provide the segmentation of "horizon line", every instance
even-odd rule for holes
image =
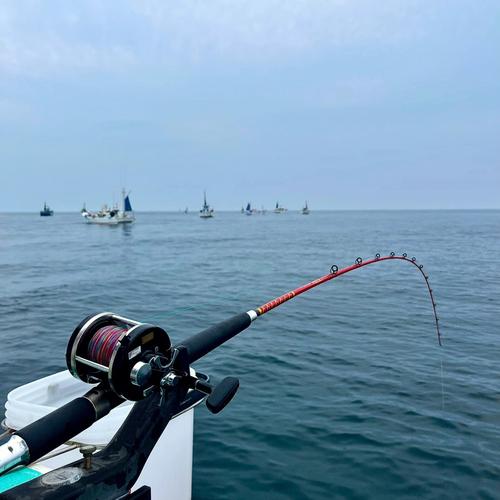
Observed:
[[[310,209],[311,212],[334,212],[332,211],[345,212],[382,211],[499,211],[500,207],[476,207],[472,208],[462,207],[454,208],[326,208]],[[189,210],[187,214],[181,209],[153,209],[149,210],[134,210],[134,212],[139,214],[144,213],[181,213],[186,215],[199,213],[199,210]],[[18,211],[0,210],[0,214],[38,214],[40,210]],[[80,210],[62,210],[60,211],[54,211],[54,214],[80,214]],[[221,213],[241,213],[241,209],[222,209],[214,211]],[[300,213],[302,209],[288,209],[287,212],[296,213]],[[266,209],[266,212],[273,213],[274,209]]]

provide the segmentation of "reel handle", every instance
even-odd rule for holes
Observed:
[[[235,395],[239,387],[239,382],[238,378],[232,377],[226,377],[218,384],[217,384],[208,397],[206,401],[206,405],[210,412],[216,414],[223,410]]]
[[[226,377],[218,384],[215,387],[205,381],[198,379],[194,379],[192,386],[194,389],[208,395],[206,402],[206,405],[210,412],[216,414],[224,409],[234,397],[239,387],[239,379],[234,377]]]

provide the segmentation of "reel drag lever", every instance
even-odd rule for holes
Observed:
[[[219,383],[215,387],[208,383],[199,379],[196,379],[194,385],[194,389],[198,391],[209,395],[206,401],[206,405],[211,413],[216,414],[224,409],[234,397],[239,387],[239,379],[234,377],[226,377]]]

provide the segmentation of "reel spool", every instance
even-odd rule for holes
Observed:
[[[119,396],[128,400],[137,401],[147,397],[155,384],[155,374],[149,361],[153,358],[164,366],[171,360],[171,342],[166,331],[156,326],[145,324],[107,312],[85,318],[72,333],[66,351],[66,361],[68,369],[75,378],[91,384],[102,382],[107,384]]]

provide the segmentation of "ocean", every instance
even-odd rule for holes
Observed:
[[[458,498],[500,498],[500,270],[496,258],[500,250],[500,211],[313,211],[308,217],[295,213],[246,216],[222,211],[212,220],[201,220],[196,213],[138,213],[136,225],[124,227],[101,227],[84,224],[76,212],[42,218],[35,214],[0,214],[0,401],[15,387],[64,368],[65,343],[76,325],[89,313],[107,310],[166,328],[174,343],[235,313],[251,309],[282,293],[327,273],[333,263],[340,267],[380,254],[407,252],[424,265],[434,291],[443,335],[443,347],[438,346],[426,285],[416,268],[401,261],[382,262],[335,279],[293,300],[257,320],[249,329],[194,365],[216,381],[230,375],[240,378],[240,389],[228,408],[214,416],[202,405],[195,412],[193,499]]]

